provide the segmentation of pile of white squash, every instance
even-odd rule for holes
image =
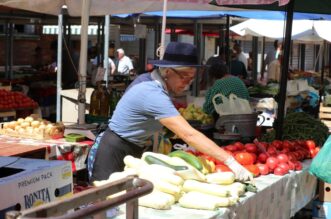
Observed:
[[[100,186],[105,184],[125,177],[131,175],[138,175],[140,178],[148,180],[153,183],[154,187],[153,192],[143,197],[139,198],[139,205],[142,206],[157,209],[171,209],[172,205],[178,202],[181,207],[188,208],[208,210],[215,210],[220,207],[228,207],[234,205],[245,192],[245,185],[239,182],[235,182],[235,178],[233,172],[213,173],[204,175],[182,159],[177,157],[170,157],[166,155],[149,152],[145,152],[140,160],[131,156],[124,157],[125,168],[123,172],[112,173],[108,180],[94,182],[94,186]],[[157,158],[173,165],[188,166],[187,170],[181,170],[177,171],[168,167],[156,164],[148,164],[144,159],[147,155],[151,155]]]

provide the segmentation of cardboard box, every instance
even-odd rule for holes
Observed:
[[[323,202],[331,202],[331,184],[321,181],[319,183],[319,200]]]
[[[313,202],[312,217],[317,219],[330,219],[331,217],[331,202],[322,202],[318,200],[314,200]]]
[[[0,157],[0,219],[5,218],[5,212],[11,210],[21,210],[37,206],[41,204],[49,202],[73,195],[73,183],[71,163],[67,161],[52,161],[37,159],[32,159],[16,157]]]

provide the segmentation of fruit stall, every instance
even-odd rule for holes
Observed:
[[[62,123],[53,123],[47,120],[40,118],[39,115],[33,114],[29,116],[0,124],[0,156],[19,156],[33,158],[52,160],[66,160],[71,162],[73,171],[81,170],[85,169],[85,162],[89,149],[93,142],[83,136],[81,139],[73,138],[69,138],[70,135],[64,137],[64,127]]]

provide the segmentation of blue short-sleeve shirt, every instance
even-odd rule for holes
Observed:
[[[109,122],[110,129],[123,138],[142,147],[147,145],[147,144],[151,139],[154,133],[161,130],[162,126],[158,119],[173,117],[179,115],[179,113],[173,104],[167,90],[164,88],[163,83],[160,77],[154,78],[152,76],[152,80],[141,82],[128,89],[118,103],[112,117]],[[152,74],[156,75],[157,73],[153,72]]]

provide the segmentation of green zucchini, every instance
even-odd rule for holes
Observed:
[[[155,164],[160,165],[173,169],[177,171],[183,170],[187,170],[189,168],[186,166],[177,166],[169,164],[162,160],[151,155],[147,155],[146,157],[145,155],[145,161],[149,164]]]
[[[168,155],[168,156],[173,157],[178,157],[184,160],[192,166],[198,170],[201,171],[203,170],[203,166],[200,160],[195,156],[191,154],[181,150],[176,150],[178,151],[174,151],[169,154]]]

